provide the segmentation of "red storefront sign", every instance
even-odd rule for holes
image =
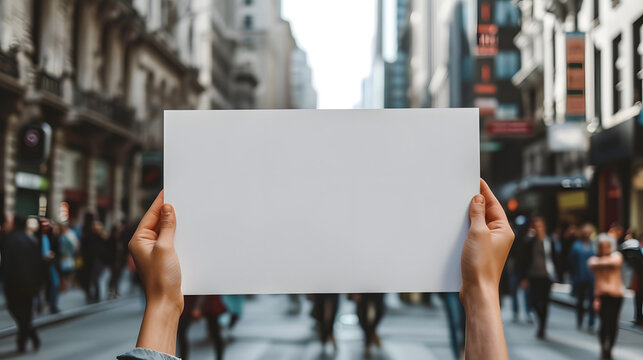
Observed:
[[[490,136],[531,136],[534,131],[533,123],[530,121],[487,121],[485,124],[486,133]]]

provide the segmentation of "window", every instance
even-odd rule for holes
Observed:
[[[499,27],[508,26],[518,26],[520,18],[520,13],[518,7],[512,4],[512,1],[504,0],[502,1],[498,1],[494,4],[495,10],[495,22]]]
[[[247,14],[244,18],[244,28],[247,29],[252,29],[253,25],[253,20],[252,16],[248,15]]]
[[[520,66],[520,57],[519,52],[515,51],[499,51],[495,58],[494,64],[495,66],[495,74],[496,78],[501,79],[509,79],[519,70]]]
[[[622,81],[621,60],[621,53],[620,49],[623,36],[619,35],[613,40],[612,44],[613,66],[612,64],[613,90],[613,109],[612,113],[617,113],[621,109],[621,105],[622,95],[621,93],[623,85]]]
[[[633,75],[634,80],[633,83],[634,89],[633,93],[634,97],[634,103],[640,102],[642,101],[643,83],[643,44],[641,40],[643,36],[643,15],[633,24],[633,64],[634,68]]]
[[[600,0],[593,0],[593,20],[594,18],[595,22],[598,22],[599,18],[600,4]]]
[[[601,52],[598,48],[594,47],[594,115],[600,125],[600,121],[602,108],[601,103],[602,105],[601,92],[602,94],[601,83],[602,69]]]

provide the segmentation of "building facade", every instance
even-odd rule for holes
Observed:
[[[589,158],[593,198],[597,211],[593,214],[600,230],[605,230],[614,223],[639,230],[643,229],[643,147],[643,119],[641,115],[643,86],[643,3],[635,0],[595,0],[583,2],[577,13],[578,30],[584,37],[587,92],[585,106],[587,128],[590,133]]]
[[[141,216],[146,203],[156,195],[162,183],[163,109],[228,108],[235,106],[229,88],[237,89],[248,82],[252,101],[253,77],[236,76],[231,58],[234,38],[225,23],[207,22],[179,11],[186,8],[183,1],[107,0],[8,0],[0,3],[0,128],[0,197],[3,212],[22,215],[45,215],[57,220],[77,220],[84,212],[92,212],[108,224],[120,220],[133,220]],[[211,61],[179,47],[182,43],[191,43],[200,49],[216,51]],[[224,1],[211,1],[211,18],[226,19]],[[186,17],[194,32],[180,33]],[[204,38],[210,46],[198,43]],[[233,82],[241,78],[240,87]],[[251,74],[248,70],[238,74]]]
[[[395,37],[397,41],[395,56],[394,61],[386,61],[384,71],[384,108],[405,108],[409,107],[408,96],[409,75],[408,68],[408,47],[406,41],[408,22],[409,0],[396,0],[395,7]]]
[[[292,103],[301,100],[301,95],[292,93],[293,89],[291,76],[298,74],[297,70],[293,70],[293,60],[299,60],[298,55],[292,55],[300,51],[292,34],[290,23],[282,18],[281,0],[236,0],[237,9],[234,16],[237,30],[241,38],[236,55],[236,62],[249,66],[256,70],[257,84],[255,92],[256,108],[263,109],[285,109],[297,107]],[[295,68],[300,64],[294,64]]]
[[[312,70],[308,63],[307,54],[302,50],[298,48],[295,48],[292,53],[291,57],[290,80],[290,84],[291,104],[294,109],[313,109],[317,108],[317,93],[313,85]]]
[[[523,175],[525,179],[547,177],[557,181],[573,179],[571,188],[578,187],[574,192],[566,191],[568,196],[556,199],[549,207],[558,214],[557,222],[571,222],[586,219],[594,221],[602,232],[613,224],[641,229],[643,225],[641,188],[641,165],[642,145],[640,115],[641,111],[642,75],[641,68],[643,49],[641,45],[641,26],[643,22],[643,3],[634,0],[552,1],[527,0],[518,2],[522,12],[521,29],[514,41],[521,51],[522,67],[512,80],[521,90],[526,117],[533,119],[537,134],[523,150]]]

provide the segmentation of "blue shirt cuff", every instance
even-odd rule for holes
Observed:
[[[142,348],[135,348],[130,351],[120,355],[116,358],[119,360],[181,360],[174,356],[167,354],[158,352],[153,350]]]

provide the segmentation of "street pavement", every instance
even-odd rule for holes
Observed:
[[[246,301],[243,317],[235,329],[224,334],[229,339],[225,359],[262,360],[281,359],[304,360],[335,359],[333,360],[363,359],[362,337],[352,302],[343,299],[335,327],[338,349],[335,353],[329,345],[324,350],[314,336],[312,320],[307,316],[311,306],[302,296],[303,310],[298,316],[286,315],[289,304],[286,296],[265,295]],[[134,347],[142,313],[142,301],[137,297],[119,301],[119,306],[42,328],[40,334],[43,344],[39,353],[30,352],[20,356],[14,352],[15,344],[13,336],[0,339],[0,359],[114,359],[116,355]],[[380,360],[413,359],[452,359],[448,341],[446,318],[439,299],[435,296],[433,308],[401,304],[395,295],[388,295],[387,300],[388,310],[379,330],[383,346],[374,352],[371,359]],[[552,304],[547,341],[537,341],[534,336],[534,326],[523,321],[514,324],[509,306],[504,306],[505,331],[511,358],[528,360],[537,359],[555,360],[564,359],[598,359],[598,343],[595,333],[575,330],[575,318],[572,309]],[[643,359],[643,333],[623,325],[614,354],[616,359]],[[193,325],[189,334],[191,345],[191,359],[214,359],[212,347],[207,339],[205,325],[202,321]],[[623,307],[632,306],[628,300]]]

